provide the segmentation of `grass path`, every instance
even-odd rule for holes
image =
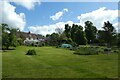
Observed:
[[[118,75],[117,70],[118,72],[118,55],[116,54],[111,54],[107,55],[103,54],[97,55],[77,55],[73,54],[73,51],[51,47],[33,47],[19,46],[21,47],[17,47],[16,50],[7,51],[2,53],[3,61],[3,78],[106,78],[104,77],[111,78],[116,78]],[[33,48],[36,50],[37,54],[38,55],[32,56],[25,55],[28,49],[33,49]]]

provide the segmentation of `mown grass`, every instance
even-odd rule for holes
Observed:
[[[113,54],[108,54],[90,55],[77,55],[73,54],[74,51],[63,49],[51,47],[33,47],[19,46],[21,47],[17,47],[16,50],[14,50],[4,51],[2,54],[2,59],[3,63],[2,67],[3,67],[2,77],[5,78],[117,78],[118,76],[118,55],[117,53]],[[29,55],[25,55],[29,49],[33,49],[35,50],[37,55],[32,55],[34,56]]]

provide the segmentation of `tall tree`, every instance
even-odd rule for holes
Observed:
[[[10,46],[14,46],[14,47],[18,44],[17,39],[15,35],[17,30],[12,28],[9,28],[7,24],[1,24],[2,30],[2,44],[3,48],[4,48],[8,49]]]
[[[86,21],[85,24],[85,31],[86,37],[88,41],[88,43],[94,42],[94,41],[96,37],[97,29],[93,24],[91,21]]]
[[[2,25],[1,23],[2,31],[2,46],[4,49],[4,46],[7,50],[8,49],[10,45],[9,36],[8,31],[7,33],[8,29],[8,25],[3,23]]]
[[[86,40],[85,34],[83,30],[83,27],[82,26],[78,26],[76,29],[75,36],[75,42],[80,45],[85,45],[87,42],[87,38]]]
[[[47,41],[48,45],[52,46],[56,46],[60,43],[58,41],[59,39],[59,34],[57,33],[53,33],[49,36],[48,43]]]
[[[71,38],[74,42],[75,40],[75,38],[76,34],[75,36],[78,25],[73,24],[71,30]]]
[[[102,27],[104,30],[104,39],[106,42],[108,47],[110,47],[113,40],[114,35],[115,33],[115,29],[113,25],[108,21],[106,22],[104,22],[104,26]]]
[[[71,36],[72,40],[78,44],[82,45],[87,43],[87,40],[85,34],[83,30],[83,27],[81,25],[77,25],[73,24],[71,30]]]
[[[71,37],[70,33],[71,29],[71,28],[72,27],[67,24],[65,24],[65,33],[68,39],[69,38]]]

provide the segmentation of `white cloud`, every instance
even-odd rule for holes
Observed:
[[[60,19],[66,11],[67,13],[68,11],[68,9],[67,8],[63,9],[63,10],[56,13],[54,14],[56,15],[50,16],[50,19],[55,20],[53,21]]]
[[[74,23],[72,21],[68,21],[66,22],[59,22],[55,24],[48,25],[40,26],[30,26],[29,29],[32,33],[40,34],[44,35],[49,34],[53,34],[51,33],[55,32],[56,27],[57,28],[61,28],[63,31],[66,23],[67,24],[72,25]]]
[[[17,3],[15,4],[20,5],[28,9],[29,10],[33,9],[35,6],[35,5],[40,4],[40,0],[14,0],[11,2]]]
[[[110,21],[111,23],[115,20],[117,19],[118,15],[118,10],[109,10],[105,8],[107,7],[101,7],[103,8],[99,8],[99,9],[88,13],[82,14],[81,15],[77,17],[80,21],[80,23],[83,27],[84,26],[84,22],[88,20],[93,22],[93,23],[98,29],[102,29],[100,28],[103,27],[103,23],[106,21]]]
[[[68,12],[68,10],[69,9],[65,8],[62,10]]]
[[[120,32],[120,22],[116,22],[118,23],[114,23],[113,25],[115,28],[117,32]]]
[[[19,13],[18,15],[15,11],[16,7],[12,5],[9,2],[5,1],[4,2],[1,2],[2,5],[0,5],[0,23],[7,23],[9,25],[9,27],[13,27],[13,28],[19,28],[20,30],[23,30],[26,23],[26,21],[25,21],[25,14],[24,13]],[[4,6],[3,6],[4,5]]]

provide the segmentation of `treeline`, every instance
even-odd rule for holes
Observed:
[[[82,45],[93,44],[97,45],[104,46],[106,45],[107,47],[116,46],[120,47],[120,33],[117,33],[113,25],[108,21],[103,23],[103,27],[101,28],[104,30],[98,30],[91,21],[86,21],[85,24],[85,26],[80,26],[82,25],[73,24],[71,27],[69,24],[65,24],[65,28],[64,32],[61,28],[58,28],[56,29],[56,33],[48,34],[45,36],[44,37],[45,41],[45,45],[48,46],[58,46],[64,43],[66,43],[70,44],[74,46]],[[1,43],[2,41],[2,48],[7,49],[9,49],[10,46],[17,47],[15,46],[21,45],[24,43],[22,42],[26,39],[23,37],[17,38],[16,36],[16,32],[19,31],[18,29],[10,28],[9,27],[7,24],[2,24],[1,23],[0,28],[2,28],[2,35],[0,37],[1,42],[0,40]]]
[[[85,24],[84,29],[83,26],[75,24],[74,24],[71,26],[67,24],[65,24],[65,30],[62,32],[63,31],[59,28],[56,29],[56,33],[52,33],[51,35],[49,34],[45,36],[49,39],[48,40],[46,44],[49,45],[54,46],[59,45],[63,43],[66,43],[74,45],[72,46],[79,45],[93,44],[97,45],[104,46],[106,45],[107,47],[116,46],[120,46],[120,33],[117,33],[113,25],[108,21],[103,23],[103,27],[100,27],[104,30],[98,30],[93,24],[91,21],[86,21]]]

